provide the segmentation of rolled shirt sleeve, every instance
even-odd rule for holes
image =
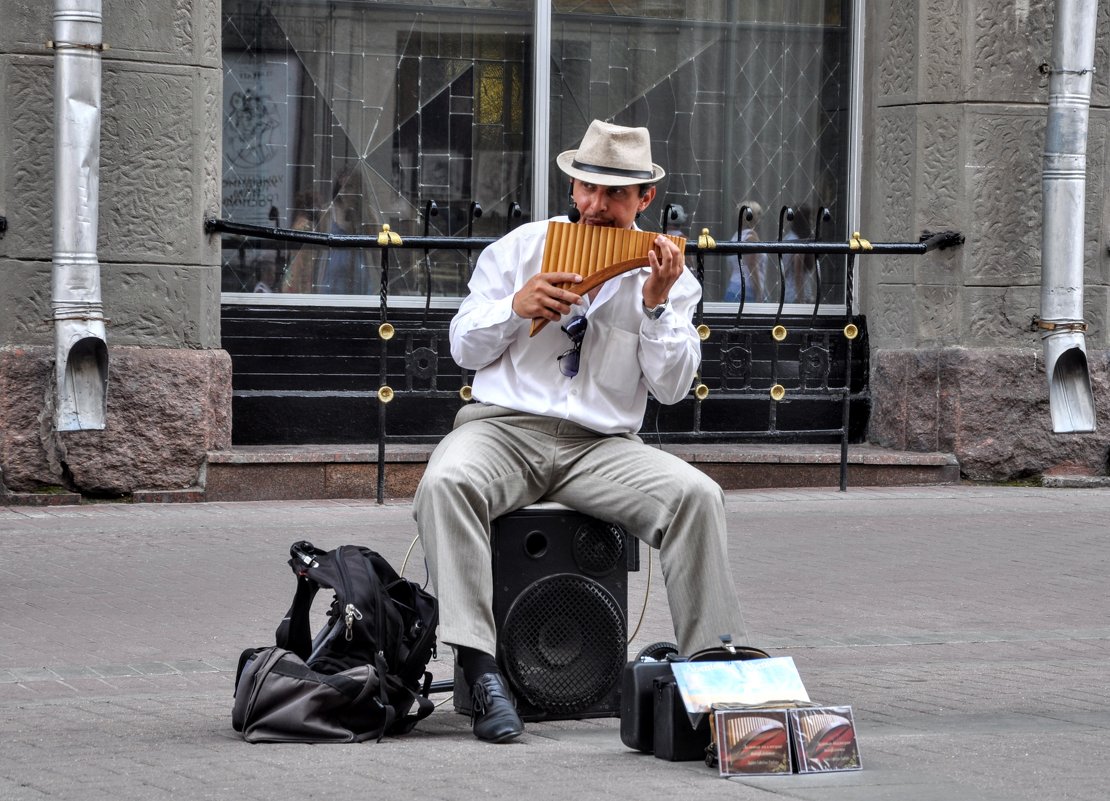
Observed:
[[[515,314],[512,308],[513,298],[528,277],[522,267],[535,261],[537,266],[542,258],[543,237],[537,238],[531,230],[534,226],[548,224],[544,221],[519,227],[483,251],[478,258],[469,286],[469,295],[462,303],[450,326],[451,355],[455,362],[465,369],[477,370],[490,364],[497,359],[530,321]]]
[[[668,405],[680,401],[687,393],[697,372],[701,357],[700,340],[692,321],[701,292],[700,285],[688,268],[672,288],[665,313],[657,320],[651,320],[644,316],[640,326],[639,363],[648,389],[659,402]]]

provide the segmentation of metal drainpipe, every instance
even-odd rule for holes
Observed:
[[[60,431],[104,429],[106,419],[108,359],[97,254],[101,94],[102,0],[56,0],[54,18],[55,84],[55,156],[52,309],[55,331],[56,428]]]
[[[1041,328],[1053,429],[1057,433],[1090,432],[1095,430],[1095,409],[1085,349],[1084,294],[1084,240],[1086,149],[1089,109],[1093,72],[1098,0],[1059,0],[1056,7],[1051,63],[1041,68],[1049,74],[1049,104],[1042,178],[1043,204],[1041,315],[1036,324]]]

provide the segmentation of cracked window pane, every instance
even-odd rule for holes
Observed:
[[[819,1],[678,3],[649,0],[622,2],[578,2],[556,1],[552,48],[552,153],[575,147],[593,118],[650,128],[654,159],[669,172],[641,228],[670,228],[692,239],[707,227],[715,238],[764,240],[821,238],[842,240],[847,237],[849,53],[848,3]],[[737,300],[742,271],[747,302],[813,302],[818,291],[813,257],[783,257],[770,255],[746,259],[706,258],[705,300]],[[820,266],[821,303],[844,303],[844,260],[823,256]],[[552,209],[565,206],[566,178],[554,172],[550,189]],[[753,222],[738,225],[739,209],[746,205],[755,212]],[[670,221],[662,218],[668,207],[681,209]]]
[[[533,138],[547,135],[552,155],[575,146],[594,117],[650,128],[655,158],[669,173],[640,225],[647,230],[671,227],[692,238],[707,227],[714,237],[846,239],[850,13],[848,0],[607,0],[556,0],[552,8],[550,131],[532,131],[533,4],[524,0],[464,0],[416,3],[226,0],[222,4],[224,71],[223,217],[240,222],[327,232],[376,235],[385,224],[402,235],[499,235],[508,228],[510,204],[517,203],[530,219]],[[382,289],[381,252],[226,239],[223,275],[224,291],[378,297]],[[705,299],[736,301],[742,278],[747,303],[811,302],[819,289],[823,304],[844,304],[844,260],[765,257],[706,258]],[[386,278],[389,295],[462,297],[474,257],[463,252],[394,250]],[[551,166],[548,207],[556,213],[566,206],[566,178]],[[742,204],[758,211],[751,225],[737,226]],[[663,220],[666,208],[681,210]]]

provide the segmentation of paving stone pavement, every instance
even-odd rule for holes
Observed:
[[[738,491],[726,493],[730,524],[730,561],[744,604],[748,642],[794,659],[813,699],[854,706],[864,769],[853,773],[725,780],[699,762],[669,763],[624,748],[616,719],[529,723],[524,737],[503,747],[479,743],[444,694],[441,707],[408,736],[362,745],[246,745],[230,727],[231,692],[237,655],[245,647],[268,644],[291,598],[294,581],[285,561],[289,543],[304,538],[324,548],[352,542],[373,546],[414,579],[424,574],[414,529],[409,502],[333,501],[0,507],[0,799],[258,799],[356,796],[388,799],[597,799],[657,797],[933,801],[978,801],[1106,798],[1105,758],[1110,744],[1110,619],[1107,615],[1109,490],[961,485],[929,488]],[[652,641],[673,639],[658,567],[641,555],[642,569],[629,578],[630,654]],[[452,675],[448,653],[432,664],[436,679]]]

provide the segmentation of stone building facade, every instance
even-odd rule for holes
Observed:
[[[220,0],[128,0],[103,4],[105,38],[99,248],[110,358],[107,427],[102,431],[57,432],[52,423],[53,361],[50,291],[52,240],[53,100],[50,3],[0,0],[0,138],[10,144],[0,165],[0,214],[7,223],[0,242],[0,488],[22,492],[54,487],[108,495],[203,486],[206,453],[231,446],[231,360],[221,346],[221,240],[204,232],[203,219],[221,212],[222,57]],[[1037,68],[1050,57],[1053,3],[1042,0],[1016,4],[999,0],[874,0],[852,6],[865,15],[862,60],[860,223],[865,237],[897,241],[925,230],[960,229],[967,239],[961,248],[919,256],[883,256],[860,261],[857,303],[870,328],[870,440],[883,446],[954,453],[969,478],[999,480],[1067,468],[1105,474],[1109,439],[1102,429],[1092,434],[1052,435],[1040,338],[1028,327],[1039,306],[1041,157],[1047,105],[1047,79]],[[1086,292],[1088,357],[1101,426],[1110,407],[1108,138],[1110,131],[1110,9],[1101,9],[1088,142]]]
[[[53,4],[29,0],[3,0],[0,36],[0,125],[7,148],[0,168],[0,213],[8,220],[0,245],[0,479],[9,491],[62,487],[89,493],[121,494],[141,489],[183,489],[202,481],[206,452],[229,445],[231,362],[220,346],[219,242],[203,231],[203,217],[220,209],[219,181],[221,61],[218,0],[105,3],[103,77],[99,242],[98,247],[109,350],[108,416],[105,430],[58,432],[53,426],[53,331],[51,321],[52,196],[54,145],[53,54],[45,45],[52,37]]]
[[[863,273],[861,302],[870,323],[872,412],[868,437],[878,445],[955,453],[965,475],[977,479],[1006,479],[1068,469],[1101,475],[1106,473],[1110,400],[1108,306],[1110,197],[1108,193],[1110,128],[1110,8],[1100,3],[1087,149],[1085,286],[1086,346],[1100,430],[1090,434],[1052,434],[1040,336],[1029,328],[1040,308],[1041,174],[1049,80],[1039,67],[1052,57],[1053,2],[899,2],[889,0],[871,5],[866,67],[864,219],[877,239],[901,230],[958,229],[967,236],[964,247],[918,259],[894,257]]]

